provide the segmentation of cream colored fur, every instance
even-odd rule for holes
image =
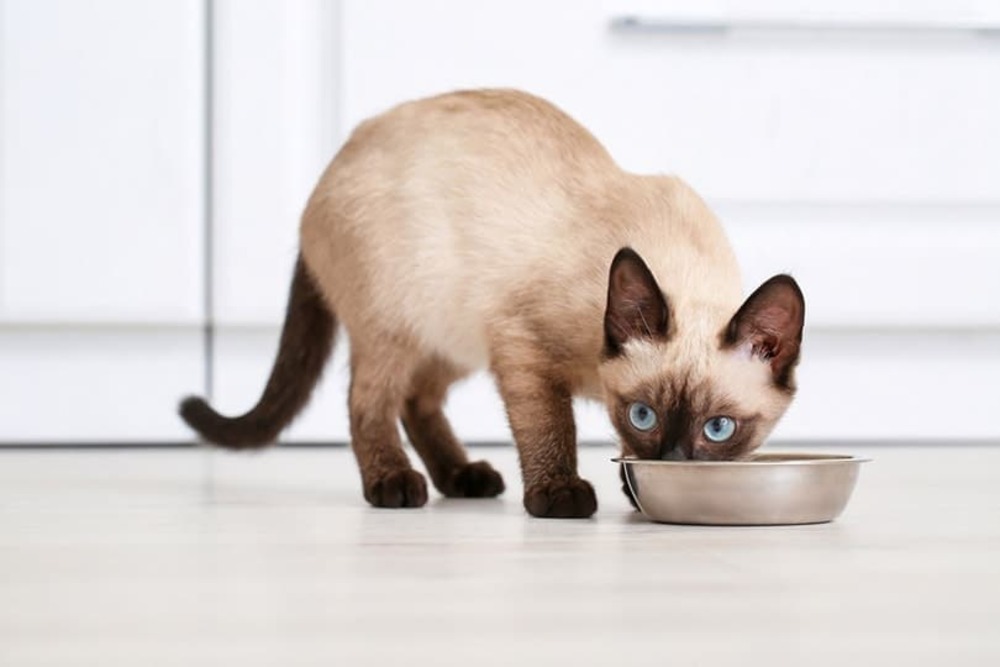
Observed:
[[[621,433],[623,402],[631,394],[692,392],[696,419],[709,419],[716,403],[753,425],[739,447],[757,447],[792,398],[772,385],[766,358],[722,345],[721,334],[741,304],[740,270],[721,226],[697,193],[673,176],[640,176],[622,171],[593,136],[555,106],[525,93],[509,90],[456,92],[399,106],[360,125],[321,178],[306,208],[301,227],[302,258],[334,314],[347,330],[352,344],[351,434],[369,500],[375,504],[419,506],[425,499],[422,479],[409,466],[394,429],[399,416],[439,489],[450,494],[495,494],[503,487],[495,471],[469,464],[440,409],[448,384],[472,370],[489,367],[497,379],[521,456],[526,509],[537,516],[589,516],[597,507],[592,487],[577,476],[571,395],[603,399]],[[617,252],[627,246],[640,255],[669,303],[669,341],[628,342],[624,356],[603,358],[609,267]],[[693,456],[739,456],[743,451],[704,451],[695,445]],[[641,445],[656,456],[656,443]]]
[[[527,292],[544,301],[567,343],[595,364],[599,355],[609,262],[619,248],[631,245],[645,260],[670,299],[684,338],[714,337],[739,305],[742,291],[736,261],[719,223],[696,193],[676,177],[640,177],[623,172],[590,134],[559,110],[539,99],[516,91],[483,91],[452,94],[402,105],[361,125],[321,180],[302,223],[302,253],[349,334],[401,326],[425,349],[470,370],[488,365],[491,331],[516,313],[516,298]],[[588,393],[599,397],[599,387],[587,386]]]

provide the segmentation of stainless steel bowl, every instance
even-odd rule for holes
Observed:
[[[869,459],[842,455],[793,453],[760,453],[747,460],[722,462],[644,460],[629,458],[613,459],[623,465],[627,482],[643,514],[653,521],[686,524],[717,525],[785,525],[829,522],[841,514],[855,486],[861,464]]]

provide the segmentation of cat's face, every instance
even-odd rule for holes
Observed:
[[[614,258],[609,278],[608,304],[605,316],[605,356],[600,373],[610,417],[620,437],[624,455],[648,459],[732,460],[742,458],[760,446],[789,405],[795,392],[794,369],[799,357],[805,304],[797,284],[790,276],[776,275],[758,288],[735,313],[725,313],[720,326],[719,312],[688,313],[689,322],[676,321],[667,299],[639,255],[625,248]]]

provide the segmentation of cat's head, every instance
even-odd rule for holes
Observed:
[[[741,458],[759,447],[790,404],[795,391],[794,370],[799,358],[805,307],[801,290],[789,275],[777,275],[763,283],[734,313],[719,313],[708,303],[701,309],[689,306],[678,314],[639,255],[627,247],[618,252],[611,265],[604,323],[605,347],[600,373],[608,410],[621,440],[624,455],[648,459],[731,460]]]

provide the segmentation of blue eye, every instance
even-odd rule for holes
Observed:
[[[655,411],[649,406],[640,402],[635,402],[630,405],[628,411],[628,417],[630,422],[633,427],[640,431],[651,431],[657,424],[657,417]]]
[[[714,442],[723,442],[730,439],[736,431],[736,422],[731,418],[723,416],[717,416],[710,419],[704,424],[703,433],[708,440]]]

